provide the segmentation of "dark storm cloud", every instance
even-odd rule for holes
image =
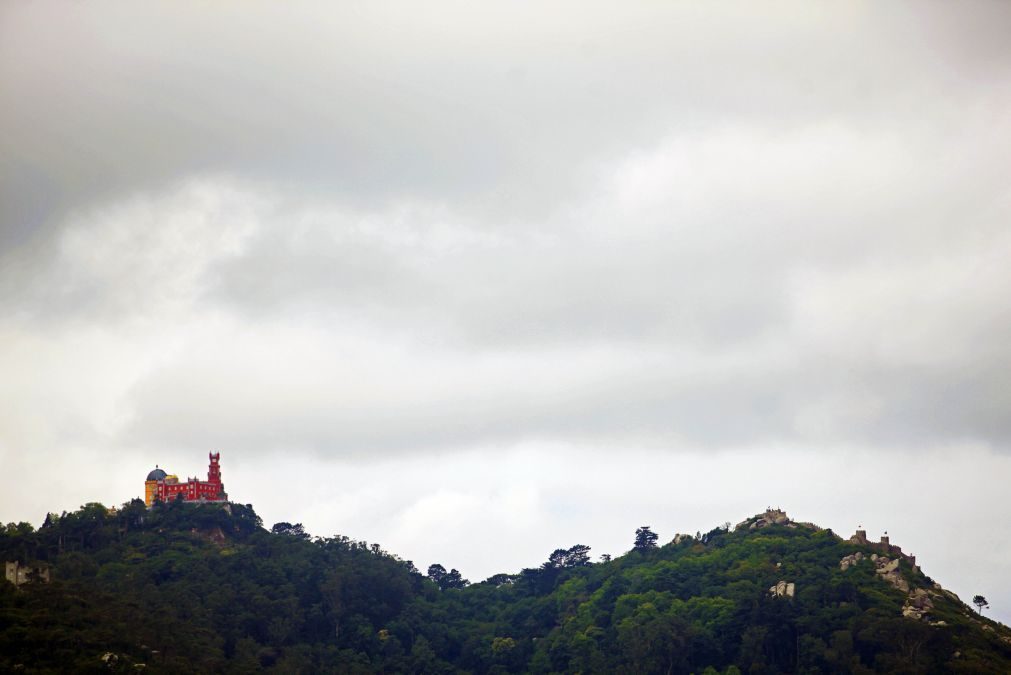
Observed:
[[[967,10],[922,3],[875,8],[851,7],[829,12],[795,3],[697,12],[689,6],[640,6],[619,13],[592,10],[583,3],[482,7],[453,3],[423,10],[411,4],[317,6],[223,5],[212,12],[174,3],[138,7],[125,2],[66,6],[6,2],[0,24],[0,145],[0,213],[5,249],[30,242],[38,229],[52,230],[66,212],[196,172],[224,171],[318,190],[346,202],[373,205],[412,194],[446,200],[491,214],[499,224],[543,216],[578,184],[585,161],[617,155],[675,129],[695,132],[741,118],[781,127],[840,117],[890,126],[899,115],[912,120],[936,114],[933,98],[981,104],[978,86],[1006,87],[1008,73],[1000,26],[1007,26],[1007,8],[979,3]]]

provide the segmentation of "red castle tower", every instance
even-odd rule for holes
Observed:
[[[221,478],[220,463],[220,453],[210,453],[207,480],[201,481],[194,477],[189,479],[184,483],[179,481],[177,476],[168,474],[158,467],[149,473],[145,482],[145,501],[148,506],[152,506],[156,500],[164,502],[174,499],[181,498],[185,501],[212,502],[226,502],[227,498]]]

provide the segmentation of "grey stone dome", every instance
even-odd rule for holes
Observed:
[[[166,472],[156,467],[156,469],[152,470],[148,475],[146,480],[150,481],[153,480],[160,480],[166,478],[167,475]]]

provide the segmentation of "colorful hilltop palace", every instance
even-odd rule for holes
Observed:
[[[220,453],[209,453],[209,462],[207,481],[201,481],[194,477],[189,479],[185,482],[180,482],[177,476],[169,474],[157,467],[149,473],[145,482],[145,502],[148,507],[152,506],[156,501],[167,502],[174,499],[181,499],[185,501],[206,502],[227,502],[227,497],[221,477],[219,462]]]

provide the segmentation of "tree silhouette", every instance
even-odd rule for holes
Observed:
[[[463,578],[460,572],[454,568],[445,574],[440,581],[439,585],[442,590],[463,588],[470,584],[468,580]]]
[[[542,568],[547,570],[552,569],[560,569],[565,567],[565,561],[567,554],[567,549],[555,549],[549,557],[548,561],[542,565]]]
[[[636,530],[634,546],[634,550],[639,551],[644,551],[656,548],[657,544],[658,535],[651,530],[649,526],[642,526]]]
[[[442,580],[447,574],[445,567],[440,564],[431,564],[427,570],[427,577],[441,587]]]
[[[590,564],[590,559],[589,552],[591,547],[577,544],[568,549],[566,553],[565,564],[566,567],[582,567]]]
[[[305,532],[303,525],[300,523],[293,524],[286,522],[280,522],[273,525],[271,529],[271,533],[288,536],[307,541],[311,540],[311,535]]]
[[[540,567],[545,570],[565,569],[590,565],[589,546],[578,544],[568,549],[556,549],[549,557],[548,561]]]
[[[471,582],[463,578],[459,570],[453,569],[447,572],[444,566],[440,564],[432,564],[427,571],[427,577],[438,585],[441,590],[464,588]]]
[[[988,608],[989,606],[988,602],[984,596],[980,595],[975,595],[972,600],[972,603],[977,607],[978,613],[982,614],[981,613],[983,608]]]

